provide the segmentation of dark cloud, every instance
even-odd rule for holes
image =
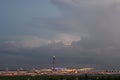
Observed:
[[[38,27],[42,26],[44,30],[49,31],[51,32],[47,38],[48,39],[42,39],[42,43],[40,38],[34,38],[29,38],[22,42],[26,43],[30,41],[28,40],[31,39],[34,41],[32,42],[37,41],[37,43],[35,43],[31,44],[31,40],[28,46],[27,43],[27,47],[19,46],[19,47],[15,45],[19,43],[17,42],[13,43],[1,44],[0,47],[0,63],[23,64],[37,64],[42,66],[43,65],[47,65],[51,66],[51,60],[53,55],[55,55],[57,59],[57,65],[60,66],[62,65],[67,66],[71,66],[75,65],[76,66],[80,66],[81,64],[90,65],[111,65],[119,65],[120,56],[119,51],[120,53],[120,42],[119,44],[120,38],[120,26],[119,28],[120,22],[120,15],[119,17],[120,11],[120,2],[116,0],[110,0],[102,1],[104,0],[99,1],[91,0],[92,1],[85,0],[52,0],[53,4],[57,7],[63,12],[63,16],[55,18],[43,18],[37,17],[32,19],[31,23],[33,27]],[[72,44],[68,45],[65,45],[62,41],[55,42],[55,40],[59,40],[61,36],[58,35],[63,34],[62,36],[66,34],[68,35],[63,37],[66,39],[72,40]],[[75,37],[65,38],[69,35],[80,37],[80,40],[74,40]],[[47,43],[48,40],[52,41],[50,43],[46,45],[39,46],[36,44]],[[29,45],[33,45],[36,47],[30,47],[28,48]],[[56,38],[56,36],[59,37],[59,38]],[[4,62],[1,61],[5,60],[4,61]]]

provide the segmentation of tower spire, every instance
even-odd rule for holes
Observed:
[[[53,56],[52,66],[53,70],[54,72],[55,70],[55,56]]]

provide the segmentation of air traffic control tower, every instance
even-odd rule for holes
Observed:
[[[52,59],[52,70],[55,71],[55,56],[53,56]]]

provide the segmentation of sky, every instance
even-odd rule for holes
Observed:
[[[88,67],[103,68],[101,67],[108,68],[119,68],[120,54],[120,30],[120,1],[118,0],[0,0],[0,68],[10,67],[14,68],[17,67],[51,67],[52,65],[52,56],[56,56],[56,66],[65,67]]]

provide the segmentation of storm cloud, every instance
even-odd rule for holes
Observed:
[[[79,67],[82,65],[108,65],[119,66],[120,50],[120,42],[119,44],[120,38],[120,26],[119,28],[120,22],[120,1],[118,0],[49,0],[48,2],[53,6],[55,11],[52,12],[52,14],[58,14],[59,12],[59,15],[55,16],[54,15],[47,17],[36,15],[30,16],[28,20],[24,22],[22,28],[20,28],[19,34],[15,31],[13,36],[13,34],[5,34],[1,33],[0,42],[0,63],[4,65],[9,65],[7,64],[16,65],[25,64],[45,66],[51,66],[51,59],[53,55],[55,55],[57,59],[57,65],[60,66],[62,65],[65,66]],[[50,13],[51,11],[46,10]],[[3,26],[2,23],[1,26]]]

